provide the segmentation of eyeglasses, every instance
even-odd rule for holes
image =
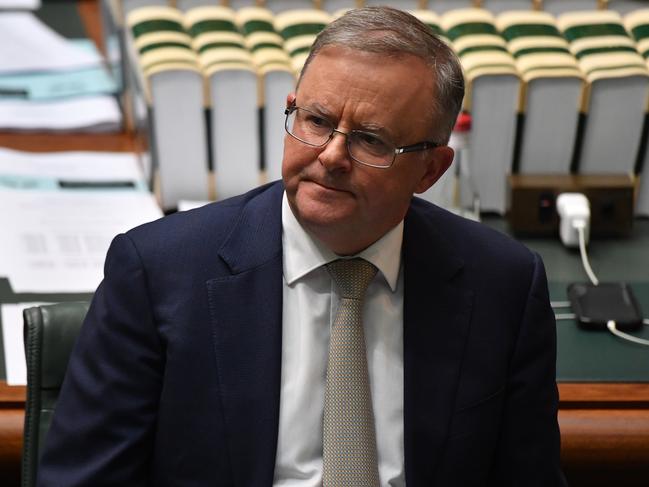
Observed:
[[[367,166],[385,169],[391,167],[397,155],[410,152],[421,151],[441,146],[442,144],[430,141],[425,141],[402,147],[397,147],[391,143],[370,132],[355,130],[346,133],[336,129],[331,121],[308,109],[292,106],[285,110],[286,119],[285,124],[285,130],[292,137],[310,146],[321,147],[327,144],[333,137],[334,133],[345,135],[347,149],[351,158],[357,162]]]

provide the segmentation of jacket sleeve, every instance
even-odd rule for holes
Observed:
[[[560,466],[560,433],[557,419],[558,405],[558,393],[556,383],[556,324],[549,300],[545,270],[540,257],[534,253],[534,270],[513,355],[510,364],[506,399],[500,438],[491,484],[501,486],[550,487],[567,485]]]
[[[153,436],[164,365],[164,347],[157,334],[148,287],[147,276],[132,240],[126,235],[119,235],[113,242],[107,254],[104,279],[95,294],[71,358],[39,466],[37,485],[43,487],[107,486],[126,485],[135,487],[147,484],[147,472],[152,453]]]

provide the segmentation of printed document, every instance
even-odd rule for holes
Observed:
[[[52,293],[61,292],[93,292],[101,280],[106,252],[111,241],[116,235],[138,225],[161,217],[162,213],[142,179],[134,154],[81,153],[33,154],[2,150],[0,155],[0,226],[3,230],[0,240],[0,275],[7,277],[14,292]],[[14,154],[14,164],[10,163]]]

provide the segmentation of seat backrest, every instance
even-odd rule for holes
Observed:
[[[37,467],[45,437],[49,429],[54,409],[65,374],[69,358],[89,306],[88,302],[70,302],[32,307],[24,310],[24,338],[27,369],[27,396],[25,410],[24,437],[22,465],[22,487],[31,487],[35,484]]]

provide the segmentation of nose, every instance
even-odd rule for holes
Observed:
[[[349,171],[353,164],[347,148],[347,134],[337,129],[335,129],[329,142],[324,147],[318,156],[318,160],[328,172],[333,172],[337,171],[344,172]]]

